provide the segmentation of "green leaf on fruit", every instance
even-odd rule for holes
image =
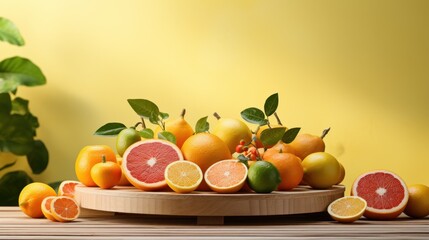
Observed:
[[[167,131],[163,131],[158,133],[158,138],[161,139],[166,140],[174,144],[176,144],[176,139],[175,135],[170,132]]]
[[[27,161],[32,170],[33,174],[39,174],[43,172],[47,167],[49,160],[49,154],[47,149],[45,145],[42,141],[38,140],[34,141],[34,146],[32,150],[28,155],[27,153]]]
[[[154,103],[148,100],[144,99],[128,99],[127,101],[136,113],[141,117],[152,118],[153,118],[155,115],[157,119],[160,114],[158,106]]]
[[[154,134],[153,130],[149,128],[146,128],[139,131],[141,137],[147,139],[152,139],[154,138]]]
[[[27,86],[33,86],[42,85],[46,83],[46,79],[39,67],[37,66],[28,59],[19,57],[13,57],[4,60],[0,62],[0,93],[16,91],[18,86],[22,85]]]
[[[164,120],[169,118],[169,114],[167,113],[159,112],[159,116]]]
[[[241,117],[246,121],[250,123],[262,125],[265,125],[267,121],[265,118],[264,112],[261,110],[257,108],[253,107],[245,109],[241,113]]]
[[[0,41],[4,41],[17,46],[22,46],[26,43],[25,42],[23,38],[15,24],[11,21],[5,18],[1,17],[0,18]]]
[[[112,122],[104,125],[95,131],[94,135],[107,136],[115,136],[119,134],[119,132],[126,128],[127,128],[124,124],[116,122]]]
[[[277,109],[279,101],[278,94],[279,93],[275,93],[267,98],[265,102],[264,107],[265,115],[268,117],[275,113]]]
[[[262,131],[261,134],[260,139],[263,145],[266,146],[270,146],[274,145],[280,140],[281,140],[286,130],[286,128],[284,127],[280,127],[276,128],[269,128]]]
[[[298,134],[301,128],[297,127],[295,128],[291,128],[287,130],[284,134],[282,138],[282,141],[287,144],[292,142]]]
[[[208,116],[201,118],[197,121],[195,128],[195,133],[199,133],[206,132],[209,130],[209,123],[207,122]]]

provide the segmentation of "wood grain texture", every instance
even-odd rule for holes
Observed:
[[[124,213],[153,214],[160,215],[191,216],[253,216],[282,215],[321,212],[326,210],[327,206],[334,200],[344,196],[344,186],[335,186],[330,189],[324,190],[315,190],[305,186],[298,187],[292,191],[281,191],[268,194],[247,193],[225,194],[220,194],[212,192],[194,192],[190,194],[179,194],[172,192],[145,192],[132,187],[117,187],[107,190],[94,187],[92,188],[80,185],[76,187],[76,198],[82,208],[105,211]]]
[[[220,226],[206,226],[196,225],[196,217],[180,217],[128,214],[121,214],[88,218],[80,217],[75,221],[70,223],[59,223],[44,219],[33,219],[26,216],[16,207],[0,207],[0,239],[126,239],[214,239],[339,239],[429,239],[429,218],[419,219],[412,219],[402,215],[398,219],[390,221],[375,221],[362,218],[353,224],[341,224],[334,221],[325,213],[301,214],[295,215],[271,216],[225,217],[225,224]]]

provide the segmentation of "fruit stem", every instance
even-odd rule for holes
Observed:
[[[143,124],[141,122],[137,122],[134,126],[133,128],[135,129],[141,124]]]
[[[329,128],[323,130],[321,137],[322,139],[327,135],[330,130],[330,126]]]
[[[274,115],[279,125],[283,126],[283,125],[279,117],[278,118],[278,114],[275,112],[274,111]]]
[[[213,112],[215,113],[213,114],[216,119],[219,120],[221,118],[219,114],[217,112]]]
[[[102,155],[102,163],[106,163],[106,159],[105,155]]]
[[[181,115],[180,115],[183,120],[186,113],[186,109],[184,108],[181,113]]]
[[[144,129],[146,129],[146,127],[145,122],[143,117],[141,117],[141,122],[143,130]]]

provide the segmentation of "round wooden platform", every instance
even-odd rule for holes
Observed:
[[[82,208],[105,211],[124,213],[151,214],[156,215],[191,216],[208,216],[212,217],[217,216],[221,217],[228,216],[247,216],[280,215],[297,214],[319,212],[325,211],[328,205],[334,200],[344,196],[345,186],[338,185],[326,190],[316,190],[306,186],[301,186],[291,191],[278,191],[267,194],[248,193],[224,194],[220,194],[212,192],[200,192],[196,191],[189,194],[180,194],[172,192],[147,192],[139,190],[133,187],[116,187],[112,189],[105,190],[95,187],[86,187],[79,184],[76,188],[76,197]]]

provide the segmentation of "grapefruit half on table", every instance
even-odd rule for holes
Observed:
[[[128,147],[123,156],[122,167],[123,172],[128,181],[137,188],[146,191],[153,191],[162,189],[167,187],[167,183],[165,179],[164,174],[166,167],[172,162],[180,160],[183,160],[183,156],[179,148],[174,144],[165,140],[153,139],[148,140],[143,140],[135,143]]]
[[[391,172],[384,170],[378,170],[364,173],[356,179],[352,186],[351,195],[363,198],[367,203],[366,209],[363,215],[368,218],[373,219],[388,220],[396,218],[402,213],[406,206],[409,198],[408,189],[403,180],[397,175]]]

